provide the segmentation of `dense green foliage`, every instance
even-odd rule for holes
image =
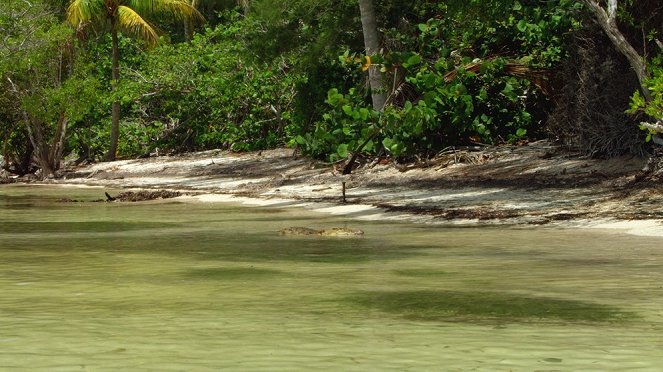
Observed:
[[[543,68],[551,68],[564,57],[564,35],[578,27],[578,3],[565,1],[527,7],[520,3],[475,1],[459,3],[416,4],[407,9],[402,4],[395,14],[407,14],[410,18],[387,19],[386,44],[393,47],[383,56],[373,56],[372,62],[381,64],[395,88],[391,97],[392,105],[382,114],[372,111],[366,103],[365,93],[352,90],[342,96],[335,90],[330,92],[327,102],[332,109],[317,124],[313,132],[298,137],[296,141],[311,153],[320,157],[331,153],[331,160],[346,156],[348,149],[355,150],[357,144],[367,143],[362,152],[375,153],[384,149],[393,155],[436,152],[448,146],[475,142],[486,143],[513,141],[540,132],[548,103],[535,82],[545,84]],[[364,61],[347,52],[342,58],[350,64]]]
[[[247,9],[230,0],[200,0],[199,9],[209,22],[197,28],[191,42],[185,42],[185,27],[181,21],[165,21],[160,46],[146,51],[142,43],[120,36],[121,79],[116,89],[111,89],[111,37],[88,34],[78,44],[71,39],[74,33],[63,25],[67,1],[47,0],[28,2],[13,0],[0,4],[0,56],[0,127],[4,157],[16,166],[32,152],[25,113],[39,120],[48,138],[55,136],[58,118],[66,117],[68,128],[65,156],[100,160],[108,147],[112,102],[121,102],[119,157],[132,157],[146,154],[224,148],[240,151],[294,145],[309,155],[334,162],[356,152],[395,156],[432,155],[452,145],[510,143],[544,137],[546,120],[552,107],[551,94],[555,87],[554,74],[569,54],[570,37],[590,23],[578,0],[537,1],[467,0],[397,2],[390,0],[375,1],[384,49],[380,55],[365,56],[357,0],[254,0]],[[661,117],[661,57],[654,58],[652,46],[660,31],[645,11],[655,6],[625,0],[620,15],[632,29],[647,30],[647,41],[633,40],[641,51],[648,50],[652,74],[651,87],[655,102],[645,102],[635,94],[632,111]],[[372,109],[365,71],[369,63],[382,70],[389,95],[387,108],[381,113]],[[66,74],[54,74],[53,65],[61,62],[67,49]],[[9,82],[29,81],[19,95]]]
[[[652,102],[646,102],[638,90],[632,95],[631,105],[629,112],[634,114],[642,111],[648,116],[658,121],[663,121],[663,54],[662,54],[652,61],[652,76],[648,83],[648,84],[652,97]],[[640,128],[648,132],[646,139],[649,142],[655,134],[662,132],[659,129],[658,131],[644,127]]]
[[[59,21],[48,7],[40,4],[28,6],[23,1],[11,0],[0,7],[0,27],[3,37],[3,42],[0,48],[0,70],[2,93],[0,97],[0,123],[3,134],[2,155],[15,166],[12,170],[20,174],[31,171],[29,160],[34,155],[41,168],[48,168],[49,173],[56,170],[60,151],[56,135],[67,122],[76,122],[86,115],[99,98],[96,92],[97,82],[95,76],[88,74],[87,66],[76,60],[71,30]]]
[[[145,138],[144,146],[169,148],[179,150],[188,150],[224,147],[236,150],[251,150],[282,145],[292,125],[291,117],[296,84],[302,79],[301,74],[289,74],[285,72],[288,61],[284,59],[266,63],[251,63],[239,56],[243,47],[237,40],[241,27],[226,27],[208,31],[203,35],[197,35],[191,43],[162,46],[141,63],[138,70],[130,72],[132,79],[124,82],[120,90],[123,102],[127,108],[127,117],[132,119],[131,125],[144,128],[148,133],[151,129],[156,138]]]

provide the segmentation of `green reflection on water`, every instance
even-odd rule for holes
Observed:
[[[347,298],[349,302],[405,317],[411,319],[433,321],[460,321],[473,322],[483,319],[490,319],[498,321],[520,321],[559,320],[581,322],[607,322],[622,321],[636,318],[635,314],[627,312],[615,307],[583,301],[527,296],[521,296],[504,293],[482,292],[432,291],[395,291],[393,292],[363,292]]]
[[[269,278],[286,274],[283,272],[278,270],[268,269],[261,269],[250,267],[246,268],[214,268],[192,269],[184,273],[185,277],[201,279],[216,280],[222,281],[225,280],[257,280]]]
[[[227,244],[223,250],[211,252],[205,255],[205,259],[214,260],[247,261],[295,261],[325,263],[361,263],[376,260],[390,260],[407,258],[420,254],[415,250],[403,250],[399,247],[389,244],[382,245],[372,240],[316,237],[280,237],[272,232],[261,236],[259,240],[254,236],[244,235],[232,240],[235,244]]]
[[[170,226],[175,227],[177,224],[152,223],[143,221],[137,222],[109,221],[70,221],[66,222],[50,221],[33,221],[29,222],[15,221],[0,223],[0,233],[26,234],[45,233],[57,233],[61,232],[70,233],[77,233],[81,232],[90,233],[115,232],[123,232],[140,230],[161,229]]]
[[[394,271],[395,274],[408,277],[434,278],[452,275],[452,273],[445,271],[437,270],[415,269],[400,269]]]

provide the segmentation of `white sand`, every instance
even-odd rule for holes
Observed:
[[[570,159],[566,156],[546,156],[551,148],[543,142],[515,148],[499,148],[480,157],[481,161],[469,164],[465,163],[399,171],[389,164],[366,167],[344,176],[329,166],[293,156],[292,150],[275,150],[243,154],[215,151],[174,156],[102,163],[76,169],[58,182],[73,185],[178,190],[198,194],[188,200],[200,202],[231,202],[245,205],[307,208],[317,212],[370,220],[407,220],[420,223],[572,227],[602,229],[644,236],[663,237],[663,187],[642,188],[634,187],[632,191],[627,187],[648,159],[627,158],[610,160]],[[346,203],[342,202],[342,181],[346,186]]]

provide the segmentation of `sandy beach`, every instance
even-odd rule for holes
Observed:
[[[663,186],[657,178],[659,173],[646,172],[652,163],[652,159],[627,156],[605,160],[590,158],[567,152],[543,140],[524,146],[506,146],[449,151],[431,160],[417,161],[404,165],[381,159],[360,163],[351,175],[341,175],[342,165],[327,164],[299,156],[290,148],[248,153],[234,153],[221,150],[100,163],[68,168],[62,178],[51,182],[69,185],[91,185],[126,189],[177,190],[187,194],[186,198],[200,202],[237,202],[253,205],[306,208],[311,210],[363,219],[406,220],[423,223],[489,225],[575,227],[619,230],[628,233],[647,236],[663,236]]]

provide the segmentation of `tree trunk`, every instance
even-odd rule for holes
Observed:
[[[185,18],[182,22],[184,22],[184,38],[187,42],[191,42],[193,38],[193,20],[189,18]],[[198,0],[191,0],[189,4],[192,8],[197,9],[198,9]]]
[[[185,40],[190,43],[193,37],[194,27],[193,20],[189,18],[185,18],[183,21],[184,25],[184,32]],[[197,10],[198,8],[198,0],[191,0],[190,2],[190,6],[195,9]]]
[[[68,121],[64,112],[62,112],[59,117],[55,133],[51,147],[49,157],[49,161],[53,170],[56,171],[60,169],[60,164],[62,156],[64,149],[64,145],[66,138],[66,133],[67,129]]]
[[[50,175],[54,175],[55,171],[52,166],[49,160],[49,154],[50,152],[46,143],[42,129],[43,127],[42,123],[36,122],[24,109],[23,115],[29,138],[32,144],[35,157],[38,164],[42,171],[42,177],[46,177]]]
[[[366,55],[369,56],[380,53],[380,39],[377,27],[377,23],[373,0],[359,0],[359,3]],[[387,97],[385,86],[382,74],[378,66],[369,66],[369,80],[372,96],[372,101],[374,109],[381,112],[384,108]]]
[[[110,147],[107,156],[107,160],[112,161],[116,159],[119,135],[120,105],[119,101],[115,100],[112,104],[112,118],[110,140]],[[119,46],[117,30],[114,25],[111,32],[112,36],[112,89],[115,94],[120,77],[119,70]]]
[[[28,135],[29,141],[32,144],[33,152],[37,161],[42,169],[42,176],[46,176],[54,173],[48,161],[49,149],[44,140],[43,127],[42,123],[38,123],[25,109],[21,109],[21,114],[23,118]],[[11,86],[11,90],[17,97],[21,97],[23,94],[10,77],[6,77]]]
[[[60,114],[52,144],[49,145],[44,135],[44,123],[40,122],[23,110],[23,115],[28,134],[34,153],[37,162],[42,171],[42,178],[51,175],[55,176],[56,171],[60,168],[60,164],[62,157],[68,121],[64,112]]]
[[[183,22],[184,29],[184,33],[185,41],[187,42],[191,42],[192,38],[193,31],[192,30],[192,22],[188,19],[184,19]]]
[[[643,96],[647,102],[651,102],[652,97],[646,82],[649,77],[644,60],[627,40],[618,28],[616,19],[617,15],[617,0],[608,0],[608,10],[603,9],[596,0],[583,0],[595,17],[599,24],[611,41],[614,46],[621,54],[625,56],[638,78]]]

